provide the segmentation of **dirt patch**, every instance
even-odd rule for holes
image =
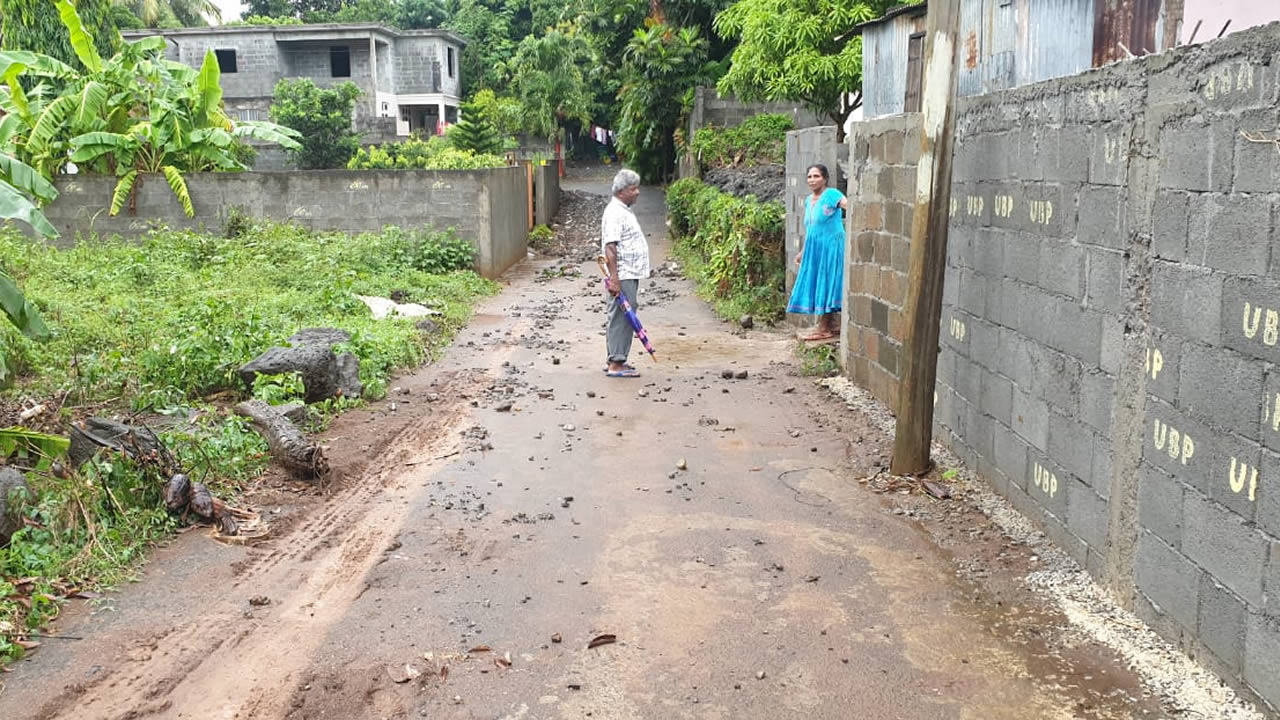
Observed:
[[[551,226],[555,236],[549,241],[533,245],[537,252],[579,262],[591,261],[599,254],[601,217],[610,199],[606,196],[565,189],[562,193],[560,209]]]
[[[719,189],[723,192],[740,197],[754,196],[761,202],[783,202],[785,191],[785,168],[780,165],[769,164],[760,166],[710,169],[704,174],[703,181]]]

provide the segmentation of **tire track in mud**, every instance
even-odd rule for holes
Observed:
[[[430,490],[425,480],[459,447],[472,410],[466,398],[492,379],[512,348],[499,346],[488,357],[487,368],[441,374],[437,392],[447,399],[432,412],[414,420],[384,444],[378,460],[352,469],[356,479],[333,495],[323,507],[272,541],[270,551],[246,559],[229,591],[210,603],[208,613],[139,641],[143,651],[89,682],[71,685],[35,713],[40,718],[72,717],[119,720],[153,717],[228,718],[278,718],[287,715],[295,685],[302,681],[329,627],[340,621],[365,586],[359,580],[381,561],[381,554],[401,531],[413,496]],[[246,619],[243,594],[253,588],[269,589],[278,596],[252,620]]]

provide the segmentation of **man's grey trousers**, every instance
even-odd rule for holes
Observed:
[[[607,322],[607,350],[609,363],[625,363],[629,356],[635,331],[616,297],[609,295],[609,308]],[[637,299],[639,280],[620,280],[621,289],[634,311],[638,309]]]

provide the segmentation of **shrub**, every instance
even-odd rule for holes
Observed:
[[[441,170],[476,169],[506,166],[505,160],[497,155],[477,153],[453,147],[445,138],[433,137],[427,140],[412,139],[401,142],[360,148],[347,164],[347,169],[418,169]]]
[[[732,128],[706,127],[698,130],[686,151],[693,154],[702,167],[730,167],[743,165],[780,164],[785,160],[785,134],[794,128],[793,117],[783,114],[761,114],[752,117],[741,124]]]
[[[685,179],[670,185],[667,195],[672,230],[677,236],[677,249],[691,274],[699,283],[700,291],[714,301],[719,315],[733,318],[748,312],[768,322],[780,318],[785,305],[784,212],[781,203],[760,203],[751,198],[743,199],[722,192],[695,179]]]
[[[352,129],[352,114],[356,100],[362,92],[349,80],[329,89],[321,89],[310,79],[303,78],[295,80],[281,80],[275,87],[273,101],[269,112],[272,121],[298,131],[301,135],[299,149],[289,151],[294,163],[299,169],[328,169],[345,167],[359,147],[359,134]]]

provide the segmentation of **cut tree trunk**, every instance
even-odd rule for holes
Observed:
[[[332,397],[359,397],[363,390],[359,378],[359,361],[352,353],[335,354],[334,346],[351,341],[350,333],[334,328],[314,328],[300,331],[289,339],[290,347],[273,347],[239,369],[239,376],[251,391],[258,375],[277,375],[297,372],[300,376],[305,388],[305,398],[308,403],[319,402]]]
[[[275,408],[259,400],[248,400],[235,406],[236,413],[250,419],[258,432],[268,443],[273,458],[289,471],[301,479],[312,481],[323,478],[328,472],[329,466],[321,448],[308,440],[296,426]]]

